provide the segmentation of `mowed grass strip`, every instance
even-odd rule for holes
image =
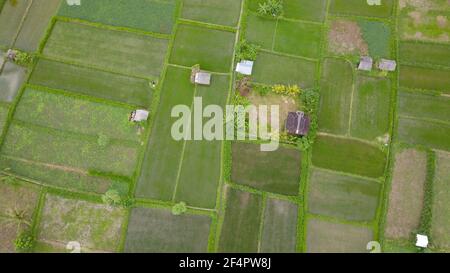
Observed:
[[[238,24],[241,7],[242,0],[225,1],[221,0],[210,0],[206,1],[202,0],[183,0],[183,7],[181,17],[186,19],[209,23],[213,24],[230,26],[233,27]]]
[[[195,215],[187,214],[174,216],[169,209],[151,208],[139,208],[132,208],[127,234],[125,246],[125,252],[174,253],[203,253],[207,251],[210,226],[212,219],[204,215]]]
[[[322,26],[317,24],[310,24],[302,22],[296,22],[280,20],[277,25],[276,33],[274,50],[279,52],[301,56],[311,58],[318,58],[320,53],[322,32]]]
[[[330,7],[330,13],[334,14],[343,15],[356,15],[376,17],[383,17],[381,18],[391,17],[395,1],[393,0],[385,0],[381,2],[381,5],[368,5],[367,1],[355,0],[331,0]]]
[[[398,97],[398,112],[400,116],[404,116],[421,118],[437,120],[441,120],[450,123],[450,97],[438,96],[433,94],[429,94],[422,92],[412,92],[404,90],[400,90]]]
[[[253,75],[253,80],[256,82],[270,85],[277,84],[283,84],[288,85],[296,84],[304,88],[311,88],[315,86],[317,62],[303,59],[265,52],[260,52],[254,66]]]
[[[21,1],[6,1],[0,11],[0,47],[7,48],[11,46],[14,41],[16,35],[19,30],[21,22],[26,13],[27,8],[31,4],[31,0],[25,0]]]
[[[70,5],[64,0],[61,6],[58,15],[74,18],[77,18],[93,22],[101,23],[114,26],[132,28],[152,32],[167,34],[171,34],[175,18],[176,0],[133,0],[132,4],[127,0],[96,0],[94,1],[87,1],[78,6]]]
[[[104,69],[129,75],[148,78],[158,78],[161,72],[168,45],[168,40],[157,38],[151,36],[107,29],[103,29],[78,23],[58,21],[55,25],[45,47],[43,54],[46,56],[80,64]]]
[[[261,145],[241,142],[233,142],[232,147],[232,169],[231,180],[235,183],[241,184],[265,191],[294,196],[298,194],[299,190],[301,163],[301,152],[296,149],[292,149],[284,147],[279,147],[276,151],[266,152],[261,151]]]
[[[424,193],[427,170],[427,156],[425,152],[412,149],[407,149],[396,153],[395,158],[394,168],[389,199],[389,203],[386,221],[385,236],[391,239],[409,239],[419,227],[421,214],[423,209]]]
[[[433,245],[438,248],[450,250],[450,218],[448,217],[450,214],[450,192],[449,188],[450,182],[450,155],[445,153],[437,153],[437,160],[434,184],[433,185],[433,193],[432,218],[431,233],[433,240]]]
[[[67,64],[59,62],[44,59],[40,59],[34,69],[30,79],[30,83],[36,85],[41,85],[55,89],[59,89],[105,99],[135,105],[142,107],[148,107],[151,103],[153,92],[147,80],[111,73],[89,68]]]
[[[198,141],[187,141],[186,143],[182,166],[181,167],[175,199],[178,201],[183,201],[192,206],[207,208],[214,208],[216,203],[217,189],[220,180],[221,168],[221,156],[222,140],[200,140]],[[202,98],[203,105],[204,109],[210,105],[218,105],[225,108],[228,96],[228,92],[230,85],[230,76],[225,76],[213,75],[211,86],[196,86],[196,97]],[[205,127],[209,119],[204,117],[203,123]]]
[[[389,132],[391,87],[391,83],[389,79],[358,76],[357,81],[357,87],[353,99],[352,114],[351,135],[355,137],[370,140],[374,140],[378,137],[380,137]]]
[[[355,221],[372,221],[375,216],[378,204],[378,200],[381,184],[375,181],[353,176],[345,175],[333,172],[317,169],[313,169],[310,177],[308,197],[308,208],[310,213],[335,217],[346,220]]]
[[[404,41],[400,43],[399,54],[400,62],[423,64],[439,65],[446,66],[450,66],[450,45],[443,44],[414,42],[414,41]]]
[[[398,139],[403,142],[411,144],[421,145],[432,148],[450,151],[450,144],[448,136],[450,135],[450,124],[427,120],[422,120],[413,118],[405,117],[400,117],[398,124]]]
[[[294,253],[296,250],[297,219],[298,209],[297,205],[283,200],[269,198],[267,200],[264,215],[263,228],[261,241],[260,252],[265,253]]]
[[[436,91],[441,92],[446,94],[450,94],[450,69],[444,70],[439,70],[431,68],[415,67],[416,66],[401,65],[400,70],[400,86],[403,87],[415,89],[424,89]]]
[[[246,27],[246,33],[245,37],[247,41],[256,44],[265,49],[271,50],[273,46],[273,38],[275,34],[276,24],[276,20],[265,17],[258,16],[258,15],[253,13],[249,13],[247,18]]]
[[[184,24],[180,24],[178,27],[170,59],[170,63],[190,67],[199,63],[203,70],[218,72],[229,72],[230,70],[234,47],[235,37],[235,33],[207,28],[198,26]]]
[[[183,140],[178,141],[173,138],[171,132],[171,127],[178,118],[171,117],[172,108],[177,105],[185,105],[189,108],[192,104],[194,92],[194,86],[190,81],[191,70],[170,66],[169,65],[161,93],[159,109],[155,118],[154,124],[142,167],[142,171],[137,186],[136,195],[139,197],[151,198],[163,200],[171,200],[173,196],[177,179],[182,153],[184,142]]]
[[[321,90],[320,88],[321,98],[318,115],[319,123],[319,129],[324,132],[339,134],[346,134],[349,126],[350,112],[350,106],[352,97],[353,85],[353,69],[350,63],[340,59],[330,58],[326,58],[324,61],[321,82]]]
[[[375,178],[383,177],[386,161],[386,156],[379,148],[357,140],[320,135],[316,140],[313,147],[312,161],[313,165],[322,168],[360,175]]]
[[[366,227],[327,221],[326,220],[310,218],[307,223],[307,238],[306,244],[308,253],[348,253],[369,252],[366,248],[367,243],[373,240],[373,231]]]
[[[227,188],[227,199],[225,217],[222,228],[218,251],[225,253],[254,253],[258,251],[258,240],[260,227],[262,203],[263,201],[262,197],[258,195],[229,188]]]

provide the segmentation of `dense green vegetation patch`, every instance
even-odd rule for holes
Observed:
[[[241,0],[226,1],[220,0],[210,0],[206,1],[202,0],[183,0],[183,7],[181,15],[182,18],[193,20],[220,25],[233,26],[233,27],[237,25],[239,20],[239,16],[241,11]]]

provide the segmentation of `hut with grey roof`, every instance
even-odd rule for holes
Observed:
[[[371,57],[367,56],[364,56],[360,58],[360,62],[358,66],[358,70],[367,71],[371,71],[373,66],[373,59]]]
[[[134,111],[130,114],[129,120],[134,122],[138,122],[145,121],[147,120],[149,116],[149,112],[146,110],[139,109]]]
[[[396,69],[397,64],[395,60],[393,60],[381,59],[378,64],[378,68],[383,71],[395,71]]]
[[[206,72],[199,72],[195,74],[195,83],[201,85],[208,85],[208,87],[211,83],[211,74]]]

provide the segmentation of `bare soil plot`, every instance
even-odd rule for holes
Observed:
[[[87,66],[103,69],[128,75],[149,78],[159,78],[167,50],[168,40],[153,37],[148,35],[144,35],[121,31],[99,28],[79,23],[71,23],[62,21],[58,21],[55,25],[45,47],[43,54],[50,57]]]
[[[183,0],[183,6],[181,14],[181,18],[215,24],[222,25],[230,26],[234,27],[238,24],[241,8],[242,0],[227,1],[219,0],[210,0],[206,1],[202,0]]]
[[[409,239],[413,233],[419,226],[423,205],[425,184],[427,169],[427,156],[425,152],[421,152],[413,149],[407,149],[396,153],[394,169],[391,186],[385,231],[385,237],[392,239]]]
[[[346,253],[369,252],[366,248],[368,242],[373,241],[373,231],[366,227],[352,225],[325,221],[320,219],[315,219],[309,218],[307,225],[307,253],[314,253],[330,252],[335,253]]]
[[[26,68],[22,67],[10,62],[6,62],[0,75],[0,102],[12,102],[17,94],[19,90],[25,79],[26,73]]]
[[[408,88],[417,89],[424,89],[438,91],[446,94],[450,94],[450,69],[443,70],[439,70],[431,68],[416,67],[407,65],[401,65],[400,70],[400,86]]]
[[[428,64],[435,65],[450,66],[450,45],[433,43],[424,43],[412,41],[404,41],[400,43],[399,53],[401,62],[419,64]]]
[[[28,7],[32,2],[29,0],[24,0],[22,1],[6,1],[3,7],[0,11],[0,26],[2,26],[0,29],[0,46],[6,48],[11,47],[18,32],[20,27],[21,22],[26,13]]]
[[[170,253],[179,252],[183,253],[202,252],[207,252],[209,233],[211,219],[207,216],[186,214],[174,216],[169,209],[145,208],[133,208],[131,214],[128,229],[125,247],[125,252],[149,252]]]
[[[222,228],[218,251],[226,253],[235,253],[239,252],[244,253],[250,252],[254,253],[258,251],[258,239],[261,219],[262,197],[251,193],[236,190],[231,188],[227,188],[227,199],[225,217]]]
[[[126,103],[146,108],[150,106],[153,95],[153,92],[148,81],[144,79],[136,78],[79,66],[71,65],[43,59],[40,59],[34,69],[30,79],[30,83],[36,85],[41,85],[55,89],[59,89],[114,101]]]
[[[438,248],[450,250],[450,195],[450,155],[446,153],[437,153],[437,159],[435,177],[433,186],[432,225],[431,233],[433,241],[432,245]]]
[[[264,216],[262,236],[260,246],[260,252],[265,253],[294,253],[296,250],[297,219],[298,209],[297,205],[286,201],[269,198],[266,202]]]
[[[276,27],[276,20],[269,18],[259,16],[253,13],[249,13],[247,17],[246,29],[246,33],[245,37],[247,41],[258,45],[265,49],[271,50],[273,47],[274,38]]]
[[[67,199],[57,196],[47,195],[38,230],[37,241],[52,242],[65,246],[69,241],[76,241],[80,243],[82,248],[85,252],[98,251],[103,251],[114,252],[118,250],[125,214],[125,210],[118,208],[114,208],[101,204],[92,203],[80,200]]]
[[[407,117],[400,117],[398,124],[398,137],[400,141],[407,143],[426,146],[427,147],[449,151],[450,151],[450,142],[448,141],[448,137],[450,134],[450,124],[437,121],[426,120],[422,119],[418,119]]]
[[[191,25],[182,24],[178,26],[173,47],[170,58],[170,63],[191,67],[200,63],[201,69],[216,72],[229,72],[231,68],[231,62],[233,54],[235,38],[235,33]]]
[[[341,15],[357,15],[375,17],[381,17],[385,18],[391,16],[395,1],[393,0],[385,0],[381,1],[381,5],[368,5],[367,1],[355,0],[331,0],[330,9],[330,13]]]
[[[260,150],[260,145],[241,142],[233,142],[232,147],[232,169],[231,180],[234,182],[256,188],[261,190],[288,195],[297,195],[299,191],[301,164],[301,154],[299,150],[280,147],[275,151],[271,152],[264,152]]]
[[[366,41],[364,40],[362,31],[360,27],[356,21],[352,21],[343,19],[330,21],[332,22],[329,28],[328,39],[328,51],[337,54],[342,55],[351,54],[368,55],[369,51],[369,47]]]
[[[360,221],[371,221],[374,219],[378,205],[379,194],[381,189],[381,184],[375,181],[318,169],[313,169],[310,179],[308,197],[308,208],[310,213],[335,217],[347,220]]]
[[[400,116],[404,116],[437,120],[441,120],[450,123],[450,97],[439,96],[432,94],[428,94],[424,92],[411,92],[404,90],[400,90],[399,94],[398,105],[398,111]]]

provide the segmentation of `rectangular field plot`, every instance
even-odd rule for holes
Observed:
[[[47,0],[44,5],[38,1],[33,1],[31,5],[18,35],[17,39],[14,46],[24,51],[33,52],[37,50],[40,42],[44,35],[53,15],[56,14],[58,8],[61,0]]]
[[[21,1],[6,1],[0,11],[0,47],[4,47],[6,48],[11,47],[13,43],[16,35],[19,30],[21,22],[23,18],[26,14],[27,9],[32,2],[29,0],[25,0]]]
[[[171,34],[175,18],[176,0],[134,0],[131,5],[129,0],[96,0],[94,1],[86,1],[78,6],[70,5],[64,0],[60,9],[58,15],[68,17],[81,19],[93,22],[101,23],[114,26],[132,28],[150,32],[154,32],[166,34]]]
[[[80,243],[82,252],[95,252],[99,251],[114,252],[118,251],[125,213],[124,209],[79,200],[67,199],[57,196],[47,195],[38,230],[37,240],[48,244],[53,245],[57,248],[65,248],[66,244],[71,241],[76,241]]]
[[[312,161],[313,165],[322,168],[345,172],[375,178],[383,177],[386,161],[386,155],[377,147],[355,140],[320,135],[314,144],[313,149]]]
[[[402,65],[400,68],[400,86],[408,88],[417,89],[424,89],[436,91],[448,94],[450,94],[450,69],[444,70],[439,70],[435,69],[418,67]]]
[[[352,136],[369,140],[374,140],[378,137],[382,137],[389,132],[391,87],[391,83],[389,79],[381,78],[374,78],[362,76],[358,76],[357,83],[357,87],[354,94],[352,108],[352,115],[351,134]]]
[[[448,136],[450,135],[450,124],[442,122],[437,121],[414,119],[415,118],[400,117],[398,127],[398,137],[400,141],[407,143],[426,146],[427,147],[449,151],[450,151],[450,144]]]
[[[296,244],[297,222],[298,207],[294,204],[286,201],[268,198],[267,200],[264,215],[263,228],[261,242],[260,252],[265,253],[294,253],[296,250]]]
[[[238,252],[245,253],[250,252],[254,253],[258,251],[258,240],[261,218],[262,201],[263,200],[261,196],[250,193],[227,188],[227,202],[224,222],[222,228],[218,251],[225,253],[234,253]]]
[[[183,148],[184,141],[178,141],[174,140],[171,134],[171,128],[173,123],[179,119],[171,117],[172,108],[177,105],[181,105],[191,106],[194,94],[194,86],[190,81],[191,70],[169,66],[161,92],[161,98],[158,112],[155,118],[154,124],[142,168],[142,170],[137,187],[136,195],[139,197],[151,198],[163,200],[171,200],[173,196]]]
[[[449,189],[450,181],[450,154],[441,153],[437,153],[437,160],[434,184],[433,185],[433,203],[432,207],[433,209],[432,216],[433,214],[431,230],[433,241],[433,245],[438,248],[450,250],[450,218],[448,217],[450,214],[450,193]]]
[[[317,24],[311,24],[299,22],[295,22],[280,20],[277,25],[276,33],[274,50],[279,52],[311,58],[318,58],[319,56],[321,47],[322,27]]]
[[[105,99],[134,105],[147,108],[151,103],[153,92],[147,80],[102,71],[43,59],[40,59],[34,69],[30,79],[30,83],[36,85],[40,85],[56,89],[60,89],[81,94]]]
[[[182,253],[203,252],[207,251],[210,226],[211,220],[208,216],[187,214],[175,216],[171,213],[170,209],[144,208],[134,208],[131,213],[126,240],[125,248],[125,252],[170,253],[178,252]]]
[[[262,152],[259,144],[253,144],[241,142],[233,142],[232,147],[232,171],[231,178],[232,182],[245,185],[265,191],[288,195],[297,195],[299,190],[301,163],[301,154],[299,150],[280,147],[275,151],[271,152]]]
[[[427,94],[423,92],[409,92],[404,90],[400,90],[399,94],[398,105],[398,112],[400,116],[404,116],[411,117],[444,121],[450,124],[450,97],[439,96],[432,94]]]
[[[347,253],[368,252],[366,248],[368,242],[373,241],[373,231],[367,227],[338,223],[330,222],[318,219],[308,219],[307,230],[307,253],[321,253],[325,252],[332,253]]]
[[[271,85],[276,84],[297,84],[303,88],[310,88],[315,86],[317,62],[307,60],[303,59],[290,57],[264,52],[260,52],[254,66],[253,75],[253,80],[258,83],[262,83]]]
[[[321,99],[318,116],[319,122],[319,129],[324,132],[339,134],[343,134],[347,133],[349,126],[351,100],[353,89],[353,69],[350,63],[340,59],[328,58],[324,62],[323,73],[321,81]]]
[[[435,65],[450,66],[450,45],[440,44],[427,43],[415,42],[409,42],[405,41],[400,43],[399,53],[401,62],[423,64],[430,64]]]
[[[235,34],[231,32],[211,29],[197,26],[180,24],[178,27],[170,59],[170,63],[190,67],[199,63],[203,70],[218,72],[229,72],[231,67],[231,62],[233,54],[235,38]]]
[[[181,16],[182,18],[192,20],[204,22],[214,24],[230,26],[234,27],[238,24],[241,7],[241,0],[226,1],[220,0],[210,0],[206,1],[202,0],[183,0],[183,6]]]
[[[307,0],[283,0],[284,8],[284,12],[283,16],[287,18],[302,20],[322,22],[324,20],[326,12],[327,0],[313,0],[315,1]]]
[[[407,239],[411,237],[413,232],[419,227],[420,219],[423,207],[424,191],[427,169],[427,156],[425,152],[421,152],[413,149],[407,149],[397,153],[395,157],[395,162],[389,199],[389,205],[387,215],[385,231],[385,237],[393,239]]]
[[[9,110],[9,105],[0,103],[0,133],[2,132],[6,122],[8,116]]]
[[[201,140],[197,141],[187,141],[185,145],[184,153],[176,190],[175,199],[178,201],[183,201],[192,206],[207,208],[214,208],[216,203],[217,189],[220,180],[221,168],[221,159],[222,141],[218,140]],[[227,76],[214,75],[211,86],[197,86],[195,96],[203,99],[203,107],[210,105],[218,105],[224,108],[227,100],[230,83],[230,78]],[[205,117],[203,125],[208,121]]]
[[[277,21],[269,18],[259,16],[255,14],[251,13],[247,16],[246,35],[246,40],[250,42],[258,45],[263,48],[271,50],[273,46],[276,24]]]
[[[387,0],[381,1],[381,5],[371,5],[373,6],[368,5],[367,1],[363,0],[364,1],[358,0],[331,0],[330,9],[330,13],[342,15],[355,15],[375,17],[389,17],[391,16],[395,1],[393,0]]]
[[[99,28],[78,23],[73,23],[58,21],[55,25],[45,47],[43,54],[50,57],[76,63],[134,76],[149,78],[158,78],[161,72],[168,44],[168,40],[157,38],[151,36],[113,30]]]
[[[366,179],[358,177],[350,176],[324,170],[314,169],[310,177],[308,197],[308,208],[310,213],[335,217],[347,220],[360,221],[372,221],[376,214],[381,184],[376,181]]]
[[[6,62],[0,75],[0,102],[12,102],[16,96],[22,84],[25,80],[26,72],[26,68],[22,67],[10,62]]]

